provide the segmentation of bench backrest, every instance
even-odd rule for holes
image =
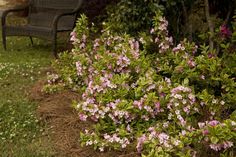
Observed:
[[[78,11],[82,3],[82,0],[30,0],[30,5],[29,16],[29,23],[30,25],[48,27],[52,27],[52,23],[55,16],[61,13],[65,13],[74,11]],[[74,26],[76,18],[76,15],[72,15],[74,16],[66,16],[61,18],[59,22],[58,27],[60,29],[72,29]]]

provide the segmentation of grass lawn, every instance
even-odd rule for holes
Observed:
[[[2,44],[0,44],[0,157],[40,157],[53,156],[48,137],[44,133],[44,126],[41,125],[36,117],[35,112],[38,103],[30,101],[27,97],[30,91],[30,87],[38,80],[45,76],[46,70],[50,65],[52,60],[54,59],[51,53],[51,44],[40,40],[35,40],[35,44],[32,48],[29,38],[25,37],[9,37],[7,40],[7,51],[3,50]]]

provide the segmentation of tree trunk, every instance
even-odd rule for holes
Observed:
[[[210,50],[212,51],[214,47],[213,37],[214,35],[214,26],[211,19],[210,14],[209,8],[209,4],[208,0],[204,0],[205,6],[205,10],[206,18],[208,25],[210,33],[209,42]]]
[[[184,0],[181,0],[182,7],[183,11],[183,24],[184,22],[183,26],[187,29],[186,33],[185,30],[183,33],[185,34],[183,34],[185,38],[186,34],[188,34],[188,18],[187,11],[186,7],[184,3]]]

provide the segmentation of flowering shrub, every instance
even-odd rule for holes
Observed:
[[[111,33],[109,29],[103,30],[101,36],[95,40],[88,36],[91,34],[86,17],[82,16],[78,21],[76,29],[72,33],[71,39],[75,47],[71,53],[64,53],[56,64],[59,74],[66,86],[74,90],[81,88],[82,96],[80,101],[73,104],[78,113],[81,121],[93,121],[95,125],[93,129],[85,131],[81,133],[81,141],[82,145],[92,145],[97,149],[103,151],[108,148],[120,149],[136,143],[136,150],[144,156],[199,156],[206,152],[212,154],[220,152],[221,154],[234,153],[236,139],[235,134],[236,129],[235,106],[236,98],[234,69],[230,69],[223,57],[219,57],[215,52],[209,52],[208,46],[198,46],[185,40],[174,46],[173,39],[169,34],[167,29],[168,23],[160,13],[157,13],[154,22],[154,26],[149,33],[142,33],[140,38],[136,39],[127,35],[118,35]]]
[[[208,147],[216,152],[222,151],[222,156],[225,152],[225,155],[227,151],[224,152],[221,150],[228,150],[228,151],[233,150],[234,143],[235,139],[235,121],[230,120],[226,120],[221,123],[215,120],[207,121],[203,123],[198,123],[198,128],[193,128],[189,130],[179,130],[178,134],[174,133],[170,125],[165,126],[167,124],[162,125],[158,124],[157,126],[149,128],[147,133],[141,136],[138,140],[138,146],[142,148],[144,154],[149,154],[146,156],[205,156],[203,155],[211,156],[215,156],[220,153],[209,152],[209,150],[206,152],[202,151]]]

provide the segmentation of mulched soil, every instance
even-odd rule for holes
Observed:
[[[139,157],[139,156],[134,149],[130,149],[119,151],[107,151],[102,153],[98,151],[96,151],[91,147],[81,147],[79,141],[79,136],[80,132],[86,128],[91,127],[92,123],[88,122],[81,122],[76,111],[71,107],[72,100],[79,100],[81,96],[76,93],[68,91],[64,91],[59,93],[48,95],[41,92],[41,90],[46,81],[38,81],[33,87],[29,96],[31,100],[38,102],[39,104],[37,111],[37,115],[42,122],[44,123],[50,128],[48,132],[49,136],[50,136],[51,142],[56,152],[56,157]]]

